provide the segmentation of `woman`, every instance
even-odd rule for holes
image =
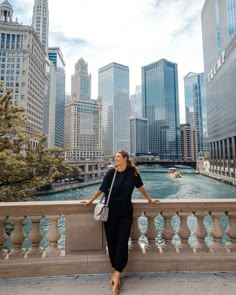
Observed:
[[[117,295],[120,287],[120,276],[128,261],[128,240],[129,240],[133,216],[133,208],[131,198],[132,193],[135,187],[142,193],[149,203],[159,203],[159,200],[152,199],[145,190],[138,169],[129,159],[129,155],[126,151],[120,150],[116,152],[115,160],[116,168],[112,168],[107,172],[99,189],[89,201],[82,201],[86,206],[90,204],[103,193],[108,194],[109,189],[116,169],[117,172],[113,186],[109,203],[109,216],[107,222],[104,223],[108,249],[110,261],[112,266],[115,270],[110,281],[112,288],[112,295]]]

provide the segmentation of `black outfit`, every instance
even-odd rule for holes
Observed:
[[[127,263],[128,259],[128,242],[130,234],[132,224],[133,216],[133,207],[131,202],[131,198],[134,187],[138,188],[142,186],[143,183],[139,174],[136,176],[133,168],[128,167],[122,172],[117,172],[115,180],[113,186],[110,198],[109,205],[109,216],[107,222],[104,223],[109,255],[112,266],[116,270],[120,272],[124,269]],[[112,179],[116,170],[113,168],[107,172],[99,189],[100,190],[107,194],[111,185]]]

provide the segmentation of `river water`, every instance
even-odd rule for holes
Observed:
[[[191,169],[179,169],[182,175],[182,178],[173,178],[167,173],[168,169],[166,168],[144,168],[140,169],[143,182],[147,191],[152,198],[161,199],[198,199],[213,198],[217,199],[222,198],[236,198],[236,187],[224,183],[195,173],[195,171]],[[51,201],[56,200],[76,200],[89,199],[99,187],[99,184],[98,184],[66,191],[59,193],[38,196],[33,198],[33,200],[47,200]],[[41,221],[41,230],[43,238],[40,244],[42,248],[46,248],[48,244],[46,237],[46,234],[50,225],[49,220],[44,216]],[[65,237],[65,220],[63,214],[58,221],[58,226],[61,236],[58,244],[60,248],[64,249]],[[31,248],[31,243],[28,238],[30,232],[32,228],[32,222],[26,219],[24,229],[26,236],[23,247],[27,249]],[[13,245],[10,238],[10,235],[14,228],[12,220],[8,218],[6,225],[6,230],[8,227],[9,236],[3,246],[7,249],[12,249]],[[147,219],[141,217],[139,221],[140,229],[141,231],[140,242],[145,244],[146,242],[145,232],[147,227]],[[210,243],[212,238],[210,234],[210,229],[212,222],[210,216],[206,216],[205,220],[205,226],[208,233],[206,239],[205,238],[206,243]],[[191,238],[189,242],[193,243],[196,239],[193,233],[194,229],[194,220],[190,221]],[[223,231],[227,228],[228,220],[225,215],[221,222]],[[135,189],[133,195],[133,199],[141,199],[143,198],[139,191]],[[156,220],[155,225],[161,232],[161,227],[163,227],[163,221]],[[179,225],[179,219],[175,218],[172,223],[173,228],[177,228]],[[173,243],[178,243],[178,237],[176,234],[173,239]],[[228,238],[225,233],[223,238],[224,242],[228,242]]]
[[[236,198],[236,187],[202,175],[196,174],[193,169],[177,169],[182,173],[182,178],[173,178],[167,173],[168,169],[166,168],[142,168],[140,169],[142,180],[147,191],[152,198],[163,199],[195,199],[216,198],[216,199],[223,198]],[[76,200],[89,199],[99,187],[99,184],[94,185],[53,194],[37,196],[33,199],[37,200]],[[139,191],[135,189],[133,195],[133,199],[141,199],[143,198]]]

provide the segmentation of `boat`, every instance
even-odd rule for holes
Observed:
[[[174,172],[172,175],[172,177],[177,178],[181,178],[182,176],[180,172],[178,171]]]
[[[176,172],[176,168],[174,167],[168,169],[168,174],[174,174]]]

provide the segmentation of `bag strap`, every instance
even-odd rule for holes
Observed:
[[[106,207],[108,207],[109,202],[111,194],[111,193],[115,179],[117,171],[115,168],[115,171],[112,181],[108,196],[106,203]]]

